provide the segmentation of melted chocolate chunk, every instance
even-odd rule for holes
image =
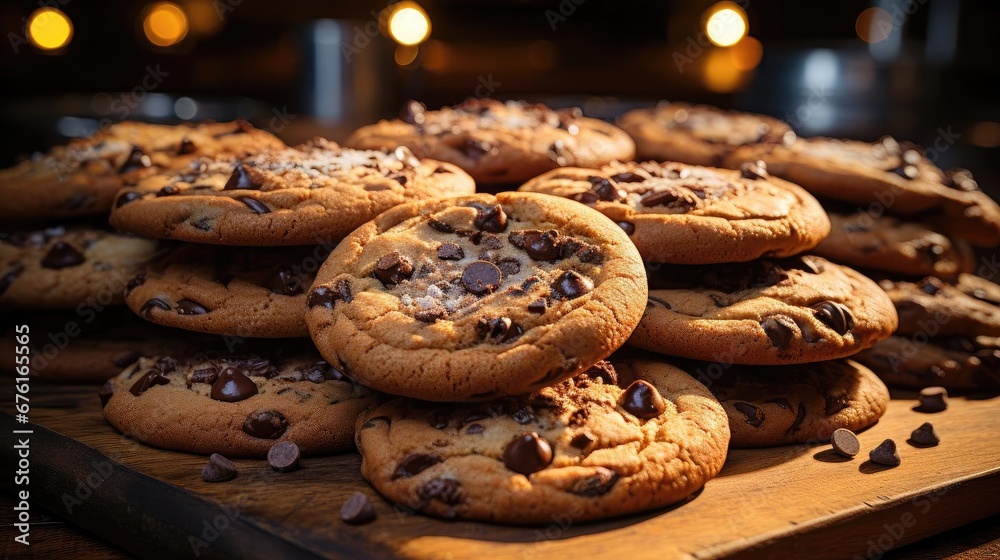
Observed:
[[[226,402],[236,402],[244,400],[258,394],[258,387],[253,381],[235,369],[230,367],[222,371],[219,377],[213,385],[210,393],[210,397],[215,400]]]
[[[531,432],[517,437],[508,444],[503,453],[503,462],[508,469],[526,476],[543,469],[551,463],[553,456],[553,452],[549,443],[535,432]]]
[[[787,349],[793,340],[797,326],[792,318],[784,315],[775,315],[767,317],[761,322],[761,326],[768,337],[776,348],[781,349]]]
[[[590,279],[581,275],[574,271],[570,270],[564,272],[555,280],[551,286],[553,294],[556,298],[565,300],[577,298],[590,292],[594,287],[593,281]]]
[[[177,151],[177,155],[187,155],[195,152],[197,149],[194,143],[185,136],[180,143]]]
[[[237,200],[247,206],[250,210],[256,214],[266,214],[272,211],[263,203],[255,199],[247,197],[236,197]]]
[[[455,243],[449,242],[439,245],[437,252],[438,259],[447,260],[460,260],[465,257],[463,248]]]
[[[517,423],[521,425],[525,425],[535,421],[537,419],[529,407],[522,407],[515,411],[512,415],[513,420]]]
[[[57,241],[40,261],[42,267],[50,269],[61,269],[80,265],[86,261],[86,257],[72,245],[62,241]]]
[[[518,259],[511,257],[506,257],[495,262],[500,269],[504,277],[510,277],[519,273],[521,269],[521,264]]]
[[[765,416],[763,410],[753,404],[742,402],[736,402],[732,404],[737,410],[745,416],[745,422],[755,428],[759,428],[765,419]]]
[[[459,151],[472,160],[477,160],[489,153],[494,149],[488,142],[477,140],[470,138],[466,138],[458,146]]]
[[[442,306],[436,306],[431,308],[418,311],[414,314],[414,317],[421,322],[429,323],[433,323],[447,315],[447,310]]]
[[[167,385],[171,381],[160,372],[155,370],[151,370],[141,377],[130,387],[129,392],[133,395],[138,397],[154,386],[159,385]]]
[[[591,191],[599,200],[611,202],[623,202],[627,197],[626,192],[618,187],[612,180],[597,176],[591,176],[586,179],[592,184]]]
[[[144,284],[146,280],[146,275],[143,273],[139,273],[131,279],[128,282],[126,286],[126,294],[131,292],[136,288]]]
[[[636,380],[627,388],[623,395],[621,405],[623,409],[638,418],[645,419],[653,418],[663,413],[666,408],[666,404],[662,397],[653,385],[643,380]]]
[[[349,282],[345,279],[337,280],[332,286],[318,286],[311,291],[307,299],[307,304],[309,308],[319,306],[323,306],[332,309],[338,301],[343,301],[348,304],[353,300],[353,296]]]
[[[389,287],[408,279],[412,276],[413,270],[412,264],[407,258],[402,256],[399,252],[394,251],[381,257],[376,264],[374,272],[375,277],[380,280],[383,286]]]
[[[184,299],[177,302],[176,312],[180,315],[203,315],[209,312],[208,310],[200,304],[190,299]]]
[[[474,219],[475,226],[481,230],[495,233],[499,233],[505,231],[507,227],[507,216],[502,207],[498,204],[491,207],[484,207],[481,205],[477,205],[477,215]]]
[[[434,229],[440,232],[445,233],[454,233],[456,228],[442,221],[432,218],[428,219],[428,225]]]
[[[210,384],[214,384],[218,377],[218,369],[211,365],[210,367],[193,371],[189,381],[192,384],[197,383]]]
[[[814,316],[823,323],[841,335],[845,334],[853,328],[854,324],[853,316],[845,306],[835,302],[825,301],[812,306]]]
[[[423,500],[430,500],[435,499],[449,505],[455,505],[461,502],[463,498],[463,494],[461,489],[461,485],[457,480],[444,478],[436,478],[429,481],[417,489],[418,496]]]
[[[539,298],[528,304],[527,308],[529,312],[533,313],[540,314],[544,313],[547,309],[548,305],[547,300],[543,298]]]
[[[502,343],[516,338],[523,334],[523,329],[509,318],[505,317],[499,317],[497,318],[481,318],[477,325],[477,331],[481,337],[490,342],[498,343]]]
[[[635,226],[633,223],[625,221],[620,221],[616,224],[628,235],[631,236],[635,231]]]
[[[0,279],[0,295],[2,295],[25,270],[25,266],[21,262],[16,262],[11,267]]]
[[[177,194],[181,190],[175,185],[166,185],[157,192],[155,196],[158,197],[171,196]]]
[[[293,296],[303,293],[304,289],[302,279],[298,277],[290,267],[286,266],[282,266],[277,269],[274,274],[268,282],[267,287],[274,293],[289,296]]]
[[[596,467],[596,471],[593,475],[577,480],[572,486],[569,491],[574,494],[589,497],[595,497],[603,495],[610,491],[618,479],[618,475],[615,471],[602,467]]]
[[[280,412],[272,410],[256,410],[248,415],[242,426],[242,430],[247,434],[253,437],[263,439],[276,439],[281,437],[287,429],[288,425],[288,421]]]
[[[794,433],[798,432],[805,417],[806,412],[804,404],[800,403],[798,405],[796,417],[792,424],[785,433],[785,435],[790,435]]]
[[[151,312],[154,308],[166,311],[171,311],[172,309],[171,305],[165,300],[158,298],[152,298],[147,300],[140,309],[139,314],[149,318]]]
[[[499,267],[492,263],[479,260],[481,261],[475,261],[466,266],[462,274],[461,279],[465,289],[472,293],[479,295],[493,292],[501,285],[503,276]]]
[[[560,257],[560,244],[559,233],[554,230],[543,231],[533,230],[522,231],[523,237],[523,248],[532,259],[539,261],[552,261]]]
[[[142,149],[137,146],[133,146],[128,156],[120,168],[118,173],[125,173],[140,169],[148,168],[152,165],[150,157],[143,152]]]
[[[116,200],[115,205],[116,209],[143,197],[140,193],[133,191],[127,191],[119,196]]]
[[[406,456],[398,465],[391,478],[393,480],[412,477],[429,468],[443,461],[439,456],[432,454],[418,454],[414,453]]]
[[[256,189],[260,187],[249,174],[241,163],[237,163],[234,167],[234,169],[223,190],[239,190]]]

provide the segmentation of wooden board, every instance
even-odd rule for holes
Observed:
[[[883,420],[858,436],[865,451],[891,436],[900,444],[901,466],[894,469],[876,468],[861,459],[840,460],[824,445],[733,451],[722,473],[690,501],[670,509],[596,523],[575,523],[569,513],[542,527],[518,527],[443,521],[417,515],[383,501],[358,475],[359,457],[355,454],[303,460],[303,468],[293,473],[275,474],[261,460],[236,460],[241,475],[228,483],[208,484],[200,479],[203,456],[147,448],[116,433],[103,419],[94,387],[32,385],[32,497],[37,503],[124,548],[145,557],[261,557],[552,558],[601,555],[639,558],[836,558],[874,555],[1000,511],[1000,447],[996,438],[1000,399],[952,399],[948,411],[930,416],[913,411],[914,400],[894,400]],[[358,489],[375,498],[379,517],[373,524],[353,528],[339,521],[339,509],[346,497]],[[903,443],[911,431],[925,420],[932,420],[943,440],[937,448],[917,449]],[[12,464],[12,448],[4,445],[5,464]],[[17,427],[9,416],[3,416],[4,430]],[[0,397],[13,402],[8,386]],[[9,494],[11,480],[0,476]]]

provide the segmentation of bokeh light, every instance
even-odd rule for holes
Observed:
[[[188,32],[188,21],[185,12],[176,4],[168,2],[160,2],[152,5],[147,11],[143,23],[143,29],[148,40],[156,46],[165,47],[176,44],[185,38]]]
[[[743,9],[734,3],[729,1],[716,3],[705,12],[705,31],[709,40],[717,46],[728,47],[736,44],[747,35],[748,29],[747,16]]]
[[[894,24],[891,16],[885,9],[873,7],[861,12],[856,21],[856,32],[859,38],[868,43],[878,43],[888,38],[892,31]]]
[[[400,44],[408,46],[416,45],[426,40],[430,33],[430,21],[425,11],[415,2],[401,2],[390,8],[393,10],[388,20],[388,30],[391,37]]]
[[[748,71],[752,70],[758,66],[762,58],[763,52],[763,45],[759,40],[750,36],[748,36],[729,49],[732,58],[732,62],[735,67],[742,71]]]
[[[32,44],[40,49],[50,51],[61,49],[71,41],[73,33],[72,21],[62,11],[47,7],[38,9],[30,15],[27,24],[27,35]]]

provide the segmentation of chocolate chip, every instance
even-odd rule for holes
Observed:
[[[797,410],[796,417],[790,427],[786,430],[785,435],[790,435],[798,432],[805,418],[806,409],[804,404],[800,402],[798,405]]]
[[[495,263],[500,269],[504,277],[510,277],[519,273],[521,269],[521,264],[518,259],[511,257],[507,257],[496,261]]]
[[[556,259],[560,256],[559,239],[559,235],[557,231],[553,230],[543,231],[533,230],[523,231],[523,236],[524,244],[523,248],[532,259],[540,261],[551,261]]]
[[[611,176],[609,178],[618,183],[640,183],[646,181],[646,177],[643,176],[631,171],[627,171],[618,173]]]
[[[140,354],[135,351],[125,351],[115,355],[111,358],[111,362],[117,367],[124,368],[134,363],[139,360]]]
[[[543,469],[552,462],[553,452],[549,443],[535,432],[531,432],[517,437],[508,444],[503,454],[503,462],[508,469],[526,476]]]
[[[523,333],[523,329],[509,318],[505,317],[500,317],[496,318],[481,318],[477,325],[477,331],[481,337],[490,342],[501,343],[518,337]]]
[[[620,221],[616,224],[628,235],[631,236],[635,231],[635,226],[633,223],[625,221]]]
[[[21,263],[18,262],[13,264],[11,268],[0,278],[0,295],[2,295],[25,270],[25,266]]]
[[[461,279],[465,289],[474,294],[486,294],[495,291],[502,283],[503,276],[499,267],[492,263],[484,261],[478,260],[467,265],[462,274]]]
[[[190,299],[184,299],[177,302],[176,312],[180,315],[203,315],[209,312],[208,310],[200,304]]]
[[[618,384],[618,373],[616,367],[606,360],[602,360],[589,368],[583,374],[595,380],[599,380],[605,385],[613,386]],[[624,363],[618,363],[617,368],[628,368],[629,366]]]
[[[445,478],[434,478],[417,489],[417,496],[423,500],[428,500],[435,499],[449,505],[456,505],[462,501],[462,494],[461,485],[457,480]]]
[[[247,206],[250,210],[256,214],[266,214],[271,212],[270,208],[261,202],[255,199],[247,197],[236,197],[235,199]]]
[[[200,369],[193,371],[189,379],[190,384],[197,383],[212,384],[218,379],[218,368],[211,366],[208,368]]]
[[[869,456],[871,462],[882,465],[894,467],[899,465],[901,461],[897,450],[896,443],[891,439],[887,439],[870,451]]]
[[[212,399],[224,402],[236,402],[244,400],[258,394],[258,387],[253,381],[235,369],[230,367],[222,371],[219,377],[213,385],[210,394]]]
[[[481,245],[487,249],[492,250],[502,249],[503,245],[501,238],[497,235],[493,233],[481,231],[478,231],[471,234],[469,238],[472,243],[476,245]]]
[[[407,258],[402,256],[397,250],[381,257],[376,263],[374,273],[375,277],[386,287],[392,286],[410,278],[413,272],[413,268],[411,262]]]
[[[488,142],[477,140],[470,138],[466,138],[459,144],[458,149],[467,157],[476,161],[494,149]]]
[[[102,408],[105,407],[110,400],[113,395],[113,385],[111,381],[107,381],[99,388],[98,395],[102,404]]]
[[[760,180],[768,178],[767,166],[764,161],[759,160],[757,161],[750,161],[742,163],[740,167],[741,175],[743,178],[753,180]]]
[[[298,465],[301,455],[300,449],[294,442],[288,441],[283,441],[277,443],[270,448],[267,454],[267,460],[272,469],[278,472],[288,472],[294,470]]]
[[[466,429],[466,433],[474,435],[482,433],[485,431],[485,427],[481,424],[477,423],[473,423]]]
[[[237,163],[234,167],[232,174],[225,185],[223,190],[237,190],[256,189],[259,187],[241,163]]]
[[[357,525],[365,524],[375,520],[377,515],[373,504],[363,492],[354,492],[343,505],[340,511],[340,516],[343,522],[350,524]]]
[[[125,173],[139,169],[149,168],[152,165],[150,157],[143,152],[142,149],[137,146],[133,146],[128,156],[120,168],[118,173]]]
[[[57,241],[40,261],[42,267],[50,269],[61,269],[80,265],[86,261],[86,257],[72,245],[62,241]]]
[[[825,408],[824,412],[826,416],[831,416],[848,407],[850,404],[846,394],[842,395],[824,395],[825,404]]]
[[[441,462],[441,458],[434,454],[428,454],[410,453],[399,464],[396,469],[391,478],[392,480],[396,480],[400,478],[410,478],[431,467]]]
[[[437,252],[438,259],[447,260],[461,260],[465,256],[462,247],[455,243],[449,242],[439,245]]]
[[[415,124],[419,125],[424,123],[426,106],[424,104],[414,100],[408,100],[403,106],[400,115],[401,120],[409,124]]]
[[[116,200],[115,204],[115,208],[119,208],[142,197],[140,193],[133,191],[127,191],[119,196]]]
[[[593,281],[589,278],[583,276],[573,270],[569,270],[564,272],[552,283],[551,287],[554,296],[560,299],[574,299],[590,292],[594,287]]]
[[[594,474],[576,481],[569,490],[571,493],[582,496],[594,497],[603,495],[610,491],[619,478],[616,472],[604,467],[596,467]]]
[[[940,441],[939,437],[936,433],[933,426],[930,422],[925,422],[912,432],[908,442],[915,447],[929,447],[937,445]]]
[[[166,185],[157,192],[155,196],[160,197],[171,196],[177,194],[181,190],[175,185]]]
[[[256,410],[248,415],[243,424],[242,428],[243,432],[255,438],[268,439],[276,439],[282,436],[285,432],[288,426],[287,420],[280,412],[271,410]]]
[[[525,425],[534,421],[536,418],[532,411],[526,407],[522,407],[515,411],[512,415],[513,420],[517,423],[521,425]]]
[[[544,298],[539,298],[535,300],[528,304],[527,308],[529,312],[533,313],[540,314],[544,313],[547,309],[547,300]]]
[[[291,267],[285,266],[280,266],[265,284],[274,293],[289,296],[297,295],[302,293],[304,289],[302,279],[295,274]]]
[[[922,388],[919,394],[919,407],[916,409],[922,412],[934,413],[946,410],[948,405],[947,400],[948,395],[947,390],[943,387],[937,386]]]
[[[600,200],[612,202],[620,202],[625,200],[627,196],[625,192],[617,187],[611,180],[597,176],[591,176],[586,179],[591,183],[591,190],[594,194]]]
[[[585,204],[591,204],[596,202],[600,199],[597,194],[589,190],[583,191],[572,196],[571,198],[576,201]]]
[[[77,194],[68,199],[65,204],[67,209],[73,211],[77,211],[90,206],[96,202],[96,198],[94,195],[86,194]]]
[[[474,225],[481,230],[497,233],[505,231],[507,227],[507,216],[503,209],[498,203],[490,207],[477,207],[477,215],[474,219]]]
[[[177,155],[187,155],[195,152],[197,148],[191,140],[184,136],[180,143],[177,151]]]
[[[154,386],[159,385],[166,385],[170,383],[169,379],[163,376],[162,372],[156,371],[149,371],[140,378],[130,387],[129,392],[133,395],[138,397]]]
[[[745,416],[745,422],[755,428],[759,428],[765,419],[765,415],[762,409],[749,403],[740,402],[733,403],[734,408]]]
[[[232,461],[217,453],[213,453],[202,470],[202,477],[205,482],[223,482],[235,478],[238,472]]]
[[[695,207],[698,203],[692,194],[679,191],[671,188],[651,191],[642,197],[640,202],[644,207],[663,206],[669,206],[678,208],[689,209]]]
[[[202,231],[212,231],[212,223],[211,219],[206,217],[207,218],[202,218],[194,222],[192,222],[192,226]]]
[[[935,277],[927,277],[920,281],[918,286],[923,292],[929,295],[935,295],[944,288],[944,283],[939,279]]]
[[[843,457],[852,458],[860,452],[860,444],[855,434],[850,430],[843,428],[839,428],[832,433],[831,441],[834,451]]]
[[[445,233],[454,233],[456,228],[442,221],[432,218],[428,219],[428,225],[434,229],[440,232]]]
[[[666,408],[666,403],[655,387],[649,383],[643,380],[636,380],[627,388],[623,395],[621,405],[623,409],[638,418],[645,419],[653,418],[663,413]]]
[[[176,359],[168,356],[158,358],[154,366],[155,370],[163,374],[171,373],[176,370],[178,363]]]
[[[842,304],[830,301],[824,301],[811,307],[816,318],[839,334],[843,335],[850,331],[854,325],[854,320],[852,315],[848,309]]]
[[[345,279],[336,281],[332,286],[318,286],[311,291],[307,299],[307,304],[309,308],[319,306],[323,306],[333,310],[335,303],[341,300],[349,304],[353,299],[353,297],[349,282]]]
[[[784,315],[774,315],[765,318],[761,323],[762,328],[774,346],[779,349],[784,349],[788,348],[794,337],[797,326],[792,318]]]

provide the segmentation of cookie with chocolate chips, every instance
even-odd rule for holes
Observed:
[[[503,102],[490,99],[470,99],[462,104],[429,111],[419,102],[409,101],[399,119],[385,120],[358,129],[345,141],[345,145],[361,149],[408,147],[418,156],[454,163],[474,177],[477,183],[486,185],[521,182],[553,168],[565,166],[596,167],[614,160],[631,160],[634,155],[634,144],[626,133],[612,125],[596,119],[583,117],[579,109],[553,110],[543,105],[516,101]]]
[[[291,441],[298,445],[303,454],[318,455],[353,448],[354,421],[371,401],[370,391],[350,381],[310,349],[286,347],[263,356],[204,353],[175,356],[143,357],[105,385],[100,394],[106,419],[119,431],[148,445],[169,449],[207,454],[218,453],[228,456],[265,457],[271,446],[280,441]]]
[[[374,404],[358,419],[356,441],[362,457],[361,473],[385,498],[433,516],[522,524],[551,523],[553,517],[573,510],[575,521],[595,520],[662,507],[685,499],[718,473],[726,457],[729,434],[725,412],[704,386],[679,369],[666,364],[640,360],[619,361],[612,357],[613,363],[601,362],[576,376],[529,395],[473,405],[441,404],[398,398]]]
[[[663,101],[654,107],[635,109],[622,115],[618,123],[636,142],[637,159],[647,159],[659,161],[674,161],[696,165],[711,166],[721,166],[724,157],[737,147],[755,144],[771,144],[794,140],[795,136],[789,125],[775,118],[756,114],[723,110],[715,107]]]
[[[8,234],[0,238],[0,309],[76,309],[80,307],[102,309],[110,305],[119,305],[123,302],[125,288],[129,278],[139,272],[156,253],[157,244],[153,241],[84,226],[58,227],[37,231]]]
[[[577,374],[621,345],[638,322],[646,295],[646,283],[639,255],[620,228],[597,212],[567,200],[530,193],[505,193],[408,204],[392,209],[356,230],[336,248],[319,272],[308,296],[307,325],[323,356],[361,383],[388,393],[436,401],[488,400],[508,395],[525,394]]]
[[[385,210],[407,201],[472,194],[475,189],[474,181],[454,165],[428,160],[417,160],[406,147],[391,152],[344,149],[332,142],[317,138],[304,145],[235,159],[227,157],[200,159],[183,171],[151,177],[118,193],[111,216],[111,223],[120,229],[152,237],[222,245],[266,246],[311,245],[336,241]]]
[[[898,334],[913,334],[922,333],[926,336],[957,336],[974,337],[979,335],[1000,336],[1000,287],[987,280],[968,274],[961,274],[956,284],[950,284],[934,277],[928,277],[918,282],[882,280],[879,284],[888,294],[895,306],[900,320]]]
[[[856,355],[855,359],[869,367],[890,386],[917,389],[933,386],[940,386],[951,390],[1000,392],[1000,338],[984,336],[972,337],[946,337],[930,339],[919,337],[893,336]]]
[[[813,255],[783,260],[763,259],[749,263],[697,266],[667,265],[649,265],[649,299],[641,322],[629,340],[630,345],[664,354],[724,363],[775,365],[812,362],[849,356],[887,337],[897,328],[897,318],[892,303],[876,283],[854,271]]]
[[[907,276],[922,276],[931,275],[943,278],[954,278],[960,273],[969,272],[975,267],[975,256],[972,249],[966,242],[951,238],[931,230],[921,223],[903,221],[894,217],[882,215],[874,216],[866,212],[859,212],[848,215],[830,212],[831,234],[814,249],[813,253],[843,264]]]
[[[826,213],[814,198],[798,186],[769,176],[765,168],[757,164],[748,164],[741,172],[673,163],[612,163],[599,169],[568,168],[551,171],[528,182],[518,190],[554,195],[584,203],[607,216],[626,232],[646,261],[682,264],[701,264],[748,261],[763,256],[790,256],[812,248],[829,233],[830,225]]]
[[[196,158],[249,153],[285,147],[281,141],[269,133],[255,128],[243,120],[237,122],[174,126],[134,122],[125,122],[114,124],[87,138],[73,140],[68,145],[55,147],[46,154],[38,154],[14,167],[0,171],[0,220],[29,220],[108,213],[115,195],[123,186],[162,171],[184,167]]]
[[[771,173],[796,183],[818,196],[868,207],[873,206],[884,212],[903,216],[919,214],[933,223],[934,229],[980,246],[991,247],[1000,244],[1000,205],[981,190],[969,171],[962,169],[942,170],[925,157],[923,149],[916,145],[886,137],[874,143],[824,138],[797,139],[794,143],[749,146],[738,149],[726,159],[726,167],[738,168],[744,161],[765,161]]]
[[[140,273],[130,279],[126,294],[126,304],[138,315],[157,324],[200,332],[245,337],[273,338],[309,336],[305,323],[306,293],[315,277],[315,273],[330,251],[324,247],[266,248],[227,248],[202,245],[182,245],[157,258]]]

